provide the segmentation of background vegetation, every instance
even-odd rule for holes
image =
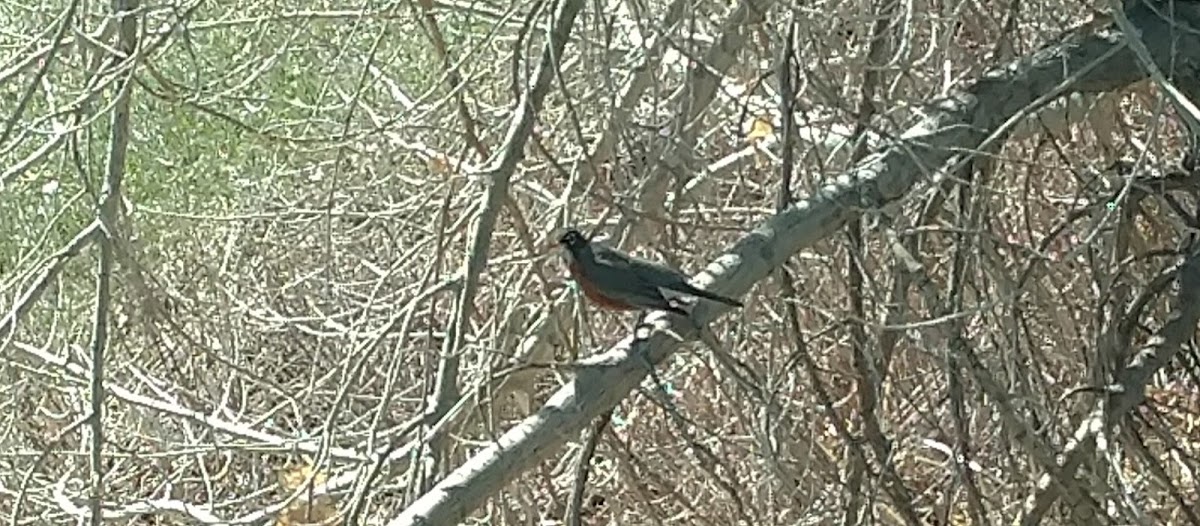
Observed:
[[[123,36],[112,6],[101,2],[13,0],[0,6],[0,458],[0,511],[11,524],[68,524],[99,510],[123,524],[385,522],[493,438],[532,412],[571,376],[570,361],[602,351],[629,332],[633,316],[596,311],[579,300],[551,246],[565,224],[614,234],[609,242],[695,272],[775,212],[781,181],[779,58],[794,26],[797,136],[792,194],[809,196],[867,152],[917,122],[927,103],[1064,34],[1106,24],[1089,2],[819,0],[771,7],[760,21],[732,2],[596,1],[584,4],[503,201],[486,254],[471,252],[511,127],[548,37],[555,2],[201,2],[125,5],[138,29]],[[1140,203],[1120,230],[1100,212],[1122,186],[1116,160],[1149,172],[1175,170],[1181,153],[1177,122],[1156,91],[1146,82],[1107,96],[1079,98],[1023,123],[986,166],[938,174],[892,210],[865,218],[860,235],[834,235],[790,259],[795,291],[770,278],[742,298],[748,305],[713,324],[722,352],[696,346],[676,355],[616,409],[598,444],[580,515],[586,524],[735,524],[1006,523],[1021,515],[1043,469],[1026,457],[991,398],[948,356],[942,330],[960,333],[1013,398],[1010,404],[1053,452],[1065,446],[1096,398],[1071,389],[1104,384],[1128,358],[1102,353],[1116,319],[1162,272],[1185,229],[1155,202]],[[1144,405],[1080,477],[1109,522],[1197,523],[1196,362],[1183,360],[1162,371]],[[582,440],[502,488],[474,517],[481,524],[556,524],[565,518]],[[1153,297],[1139,318],[1134,345],[1145,343],[1175,306],[1166,295]],[[1045,515],[1049,523],[1079,523],[1086,515],[1068,502]],[[478,278],[464,326],[454,328],[464,284]],[[901,265],[893,242],[912,248],[920,273]],[[730,34],[745,40],[719,53]],[[918,274],[933,288],[909,287]]]

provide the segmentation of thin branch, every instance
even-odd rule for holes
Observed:
[[[1098,436],[1114,426],[1130,411],[1144,400],[1146,385],[1160,368],[1171,361],[1184,345],[1194,334],[1200,318],[1200,251],[1192,247],[1192,252],[1182,264],[1178,274],[1179,286],[1178,306],[1162,328],[1116,377],[1116,381],[1106,389],[1107,393],[1096,407],[1080,424],[1062,456],[1063,460],[1057,467],[1060,477],[1073,477],[1084,459],[1091,457],[1095,450]],[[1059,488],[1049,483],[1050,475],[1045,475],[1038,483],[1039,490],[1027,505],[1027,510],[1020,523],[1024,526],[1033,526],[1041,523],[1049,509],[1061,496]]]
[[[570,34],[576,14],[582,7],[582,0],[561,0],[554,16],[550,37],[543,51],[531,89],[521,95],[515,111],[516,116],[511,123],[498,160],[482,176],[489,182],[471,240],[464,271],[463,284],[455,304],[455,319],[447,331],[435,387],[435,406],[427,416],[429,424],[439,420],[458,399],[457,379],[462,345],[474,307],[475,296],[479,287],[480,276],[487,264],[492,235],[500,210],[504,205],[511,178],[524,155],[525,147],[533,128],[537,114],[551,86],[556,62],[560,60]]]
[[[103,450],[105,441],[104,408],[106,395],[105,376],[105,355],[108,342],[109,314],[111,302],[111,280],[114,267],[114,246],[117,242],[120,211],[121,187],[124,174],[130,134],[130,100],[134,67],[129,67],[119,87],[111,115],[111,131],[106,171],[98,217],[103,235],[98,241],[100,251],[97,272],[94,324],[91,344],[90,399],[89,427],[91,431],[89,448],[90,474],[90,519],[94,526],[103,524],[102,505],[105,493]],[[134,58],[138,43],[138,0],[118,0],[114,5],[114,13],[119,19],[119,40],[118,47],[125,57]]]

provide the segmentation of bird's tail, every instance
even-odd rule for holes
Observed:
[[[697,296],[739,308],[744,307],[743,303],[733,299],[729,298],[698,288],[694,288],[693,293]]]

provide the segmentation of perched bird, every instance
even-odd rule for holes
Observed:
[[[569,260],[568,267],[571,274],[589,300],[601,307],[612,310],[662,310],[686,316],[686,311],[672,304],[663,289],[720,302],[731,306],[742,307],[743,303],[698,288],[690,284],[686,275],[664,265],[626,254],[600,244],[593,243],[576,230],[570,229],[560,237],[559,242],[566,250]]]

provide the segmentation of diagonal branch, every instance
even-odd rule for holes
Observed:
[[[6,346],[9,338],[14,332],[18,324],[37,302],[48,287],[61,273],[71,258],[80,254],[82,250],[94,241],[100,231],[100,221],[95,221],[83,229],[64,247],[50,257],[48,262],[34,282],[16,302],[10,312],[0,319],[0,349]]]
[[[1179,307],[1172,312],[1164,326],[1117,376],[1116,383],[1108,387],[1109,394],[1081,423],[1063,456],[1064,460],[1058,467],[1060,477],[1072,477],[1083,461],[1092,456],[1096,448],[1098,435],[1115,425],[1129,412],[1144,400],[1146,387],[1155,372],[1171,361],[1194,334],[1200,319],[1200,250],[1193,248],[1193,252],[1180,267],[1178,274],[1180,289],[1177,303]],[[1032,526],[1040,523],[1049,509],[1061,496],[1058,486],[1048,485],[1049,475],[1044,475],[1038,484],[1039,492],[1032,498],[1027,512],[1020,523],[1025,526]]]

